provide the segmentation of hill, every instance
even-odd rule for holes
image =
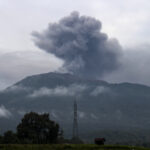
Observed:
[[[15,128],[19,121],[22,117],[24,113],[31,111],[35,111],[40,113],[45,112],[49,112],[51,118],[58,122],[64,130],[65,137],[71,137],[72,133],[73,111],[73,103],[76,98],[78,105],[78,112],[79,132],[81,137],[86,141],[92,141],[94,137],[104,136],[108,139],[107,141],[111,143],[115,143],[119,142],[128,143],[128,142],[133,143],[136,141],[139,143],[149,141],[150,119],[150,87],[142,85],[129,83],[113,84],[104,81],[82,78],[70,74],[50,73],[35,75],[26,78],[0,92],[0,101],[1,109],[5,110],[5,115],[1,116],[0,120],[1,124],[0,126],[2,131]]]

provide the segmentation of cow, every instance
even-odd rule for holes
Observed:
[[[94,144],[100,145],[104,145],[105,140],[106,142],[105,138],[95,138],[94,142],[96,143]]]

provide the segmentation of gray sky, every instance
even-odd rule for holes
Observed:
[[[107,76],[103,79],[113,82],[121,82],[125,81],[141,83],[145,84],[150,85],[149,77],[150,75],[149,67],[150,49],[150,32],[149,28],[150,24],[150,12],[149,14],[150,6],[150,0],[128,0],[124,1],[120,0],[74,0],[30,0],[0,0],[0,19],[1,17],[0,26],[0,90],[11,84],[29,75],[57,70],[61,66],[63,62],[56,58],[54,55],[48,54],[38,49],[34,44],[32,40],[31,31],[41,31],[47,28],[48,24],[51,23],[56,22],[63,17],[69,15],[73,11],[78,11],[81,15],[85,15],[89,16],[94,17],[102,22],[102,31],[106,33],[110,37],[115,37],[119,42],[125,52],[124,56],[120,59],[123,63],[123,68],[122,68]]]

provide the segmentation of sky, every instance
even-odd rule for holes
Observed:
[[[27,76],[42,73],[53,71],[57,71],[63,64],[63,60],[57,58],[54,54],[48,53],[40,49],[33,41],[33,37],[31,33],[34,31],[40,32],[48,28],[48,24],[51,23],[58,22],[62,18],[69,15],[74,11],[78,11],[82,15],[93,17],[100,21],[102,24],[102,32],[106,33],[109,38],[116,38],[121,46],[122,48],[123,54],[120,58],[122,65],[120,68],[100,78],[110,82],[130,82],[150,85],[150,71],[149,67],[150,61],[150,32],[149,28],[150,24],[150,0],[128,0],[124,1],[120,0],[75,0],[77,1],[69,0],[25,0],[0,0],[0,19],[1,17],[0,26],[0,89],[3,89],[20,80]]]

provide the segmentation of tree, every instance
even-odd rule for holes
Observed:
[[[5,132],[3,137],[1,138],[1,142],[4,144],[15,144],[19,142],[19,141],[16,134],[9,130],[10,131],[7,131]]]
[[[59,125],[53,121],[49,119],[49,114],[39,114],[34,112],[30,112],[30,113],[25,114],[21,122],[17,127],[17,133],[18,137],[22,142],[23,143],[39,143],[43,144],[46,143],[56,143],[57,141],[58,136],[59,132]]]
[[[0,134],[0,143],[1,145],[3,141],[2,140],[3,138]]]

